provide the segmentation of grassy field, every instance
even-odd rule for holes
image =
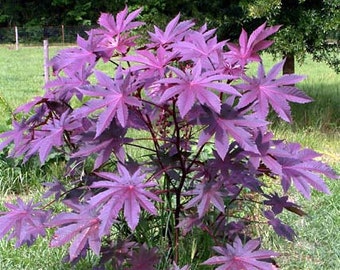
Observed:
[[[279,263],[283,269],[289,270],[300,269],[312,270],[317,269],[323,269],[327,270],[340,269],[340,235],[338,231],[340,226],[340,186],[338,182],[327,181],[333,194],[329,196],[314,192],[311,201],[306,201],[293,192],[293,198],[298,204],[302,204],[309,215],[304,218],[287,215],[283,218],[294,226],[299,236],[296,242],[290,243],[280,239],[270,232],[265,233],[265,248],[272,248],[281,253]],[[296,68],[296,73],[307,75],[307,79],[299,84],[300,88],[309,94],[316,101],[310,104],[293,106],[293,117],[296,121],[291,125],[273,120],[272,128],[278,138],[299,142],[305,146],[310,147],[324,154],[322,159],[328,162],[339,172],[340,166],[340,77],[322,63],[314,63],[308,58],[305,64]],[[29,48],[23,47],[19,51],[11,50],[6,47],[0,47],[0,132],[9,128],[10,112],[19,105],[42,93],[43,78],[43,48],[35,47]],[[52,176],[52,172],[57,172],[61,169],[56,165],[50,164],[42,172],[39,167],[32,168],[34,163],[25,165],[15,164],[6,158],[4,152],[0,156],[0,212],[3,202],[15,198],[18,193],[28,198],[32,196],[38,198],[40,193],[40,183],[48,181]],[[48,241],[41,239],[31,248],[24,247],[19,249],[13,249],[13,242],[0,241],[0,270],[29,269],[33,270],[44,269],[70,269],[70,266],[60,262],[60,258],[65,254],[65,249],[48,249]],[[74,269],[88,269],[96,258],[92,257],[83,262]],[[272,65],[273,61],[269,56],[265,56],[265,64]],[[52,47],[49,55],[53,55],[60,47]]]

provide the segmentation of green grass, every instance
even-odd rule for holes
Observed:
[[[282,268],[286,270],[301,269],[309,270],[318,269],[340,269],[340,237],[338,231],[340,224],[340,215],[339,202],[340,186],[338,182],[328,181],[332,192],[330,196],[314,192],[311,201],[306,201],[295,192],[291,193],[297,204],[302,204],[309,215],[303,218],[287,214],[283,216],[284,220],[293,225],[299,236],[298,240],[293,243],[286,242],[269,231],[265,233],[265,239],[264,248],[272,248],[282,253],[278,261]],[[306,80],[297,86],[309,94],[316,101],[310,104],[292,106],[295,122],[291,124],[280,122],[273,118],[272,128],[278,138],[299,142],[305,146],[310,147],[324,154],[322,159],[330,163],[340,173],[340,113],[339,109],[340,99],[340,77],[322,63],[314,63],[308,58],[304,65],[296,67],[296,74],[304,74],[308,76]],[[43,93],[42,86],[44,82],[43,69],[43,49],[38,47],[23,47],[18,51],[10,50],[6,47],[0,47],[0,132],[9,128],[10,111],[34,97]],[[52,162],[41,168],[35,163],[25,165],[12,163],[2,154],[0,158],[0,211],[4,210],[3,202],[13,199],[19,194],[28,198],[32,196],[38,199],[41,192],[41,183],[51,179],[52,173],[61,174],[63,169],[57,164]],[[57,249],[48,248],[48,239],[39,239],[32,248],[23,247],[19,249],[13,249],[13,242],[0,241],[0,270],[25,269],[72,269],[69,265],[60,262],[60,258],[66,254],[66,248]],[[90,269],[91,264],[97,260],[94,256],[84,261],[74,269]],[[271,58],[265,55],[265,62],[270,66],[273,62]],[[54,54],[60,47],[51,47],[50,55]]]
[[[304,210],[308,213],[308,216],[302,218],[288,213],[283,214],[283,219],[294,228],[298,235],[297,240],[292,243],[279,238],[276,234],[270,233],[266,233],[266,244],[271,248],[283,254],[278,260],[279,265],[285,270],[306,269],[328,270],[339,269],[340,263],[340,236],[339,232],[340,220],[340,209],[339,205],[340,199],[340,187],[339,183],[328,181],[328,184],[333,193],[330,196],[314,192],[311,201],[307,201],[295,192],[293,196],[297,203],[302,205]],[[337,170],[340,171],[339,165]]]
[[[41,94],[44,81],[43,62],[43,47],[23,47],[18,50],[10,50],[6,47],[0,47],[1,64],[0,73],[0,93],[5,97],[12,108],[17,106],[37,95]],[[54,54],[57,48],[53,46],[50,50],[50,55]]]
[[[18,51],[10,49],[7,47],[0,47],[0,62],[1,60],[0,74],[0,132],[8,128],[8,122],[10,119],[10,111],[13,110],[20,105],[30,100],[34,97],[43,93],[42,87],[44,82],[43,55],[43,47],[22,47]],[[54,55],[58,47],[50,47],[50,55]]]

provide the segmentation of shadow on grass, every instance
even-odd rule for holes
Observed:
[[[291,103],[292,114],[293,122],[290,124],[283,124],[282,121],[273,115],[270,116],[270,120],[273,124],[274,129],[282,125],[291,126],[292,130],[314,130],[326,133],[338,133],[340,129],[340,85],[322,83],[316,84],[306,83],[298,87],[302,90],[314,100],[312,103],[302,104]]]

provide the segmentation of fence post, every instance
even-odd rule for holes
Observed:
[[[48,41],[46,38],[44,41],[43,39],[44,56],[44,75],[45,83],[49,81],[49,68],[48,64],[49,60],[49,46]]]
[[[65,32],[64,25],[61,26],[62,30],[62,43],[64,46],[65,38]]]
[[[18,29],[16,25],[15,27],[15,41],[16,39],[15,45],[17,51],[19,48],[19,44]]]

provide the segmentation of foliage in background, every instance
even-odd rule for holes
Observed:
[[[340,1],[336,0],[314,0],[316,1],[304,0],[298,1],[284,0],[280,1],[276,0],[268,1],[259,0],[249,4],[249,15],[253,18],[261,18],[268,21],[271,24],[278,24],[282,25],[282,30],[274,37],[275,44],[270,51],[275,55],[279,57],[290,55],[296,57],[300,62],[305,60],[307,53],[312,55],[315,60],[320,61],[324,61],[338,73],[340,72],[339,40],[340,10]],[[275,7],[271,9],[265,8],[271,5]]]
[[[163,26],[167,19],[175,15],[179,9],[184,18],[194,18],[198,24],[207,23],[210,28],[216,28],[219,39],[227,39],[236,40],[238,36],[238,30],[242,27],[246,29],[253,30],[266,21],[271,25],[282,25],[281,31],[274,37],[275,43],[268,51],[278,58],[285,56],[292,56],[297,59],[300,63],[304,61],[307,54],[311,54],[315,60],[325,62],[337,72],[340,72],[339,46],[340,4],[340,0],[269,0],[230,0],[226,1],[192,0],[177,1],[157,0],[150,0],[142,3],[145,10],[143,18],[150,26],[154,24]],[[140,1],[137,0],[133,1],[129,1],[130,6],[140,7]]]
[[[267,28],[264,24],[248,37],[244,30],[240,37],[240,46],[228,42],[229,52],[223,52],[224,42],[218,43],[213,32],[203,27],[198,31],[189,30],[193,25],[192,21],[178,22],[179,16],[170,22],[164,31],[157,28],[150,35],[150,42],[133,55],[125,55],[134,45],[135,36],[128,36],[128,31],[141,24],[132,21],[139,12],[128,14],[126,9],[114,19],[108,14],[102,14],[99,21],[102,28],[91,31],[87,40],[78,37],[78,48],[62,50],[51,62],[57,79],[46,83],[46,94],[16,110],[29,113],[32,109],[35,113],[14,124],[14,130],[1,134],[4,139],[1,148],[14,141],[11,155],[15,157],[23,155],[25,160],[37,155],[43,164],[52,151],[61,151],[68,162],[68,173],[71,186],[69,190],[59,181],[49,184],[50,188],[45,196],[53,195],[72,211],[58,214],[52,218],[46,208],[32,202],[25,203],[18,198],[17,204],[5,204],[9,211],[0,216],[1,237],[12,230],[11,238],[16,238],[17,245],[32,244],[38,235],[45,236],[45,227],[58,227],[50,245],[58,246],[71,242],[68,260],[75,262],[89,250],[102,255],[102,264],[109,262],[114,267],[127,267],[138,270],[145,264],[152,270],[155,263],[167,268],[174,260],[173,269],[178,269],[177,263],[221,264],[225,267],[268,269],[273,263],[262,260],[277,254],[258,250],[259,240],[252,239],[247,225],[259,219],[251,214],[254,207],[261,207],[264,215],[262,222],[267,223],[280,235],[292,240],[295,234],[288,225],[283,223],[277,216],[285,209],[299,214],[303,213],[295,203],[290,202],[285,195],[292,183],[307,198],[310,194],[310,186],[325,192],[328,190],[318,173],[336,177],[329,167],[314,159],[318,154],[297,144],[273,140],[271,132],[266,130],[269,105],[284,120],[291,121],[288,101],[302,103],[311,101],[306,95],[291,85],[301,80],[302,76],[290,75],[278,77],[284,62],[277,64],[267,73],[260,63],[256,77],[250,77],[245,73],[248,62],[262,61],[257,52],[270,46],[272,42],[265,39],[277,31],[277,27]],[[182,253],[200,229],[211,239],[214,251],[219,255],[210,257],[208,249],[203,250],[192,262],[182,261]],[[113,64],[113,78],[94,68],[100,58],[107,64]],[[280,186],[280,179],[284,194],[268,193],[264,185],[269,181]],[[134,158],[130,154],[134,147],[144,149],[143,157]],[[148,246],[150,237],[159,239],[158,249]],[[131,130],[145,130],[139,138],[132,136]],[[94,73],[97,83],[92,85],[88,79]],[[120,56],[121,65],[114,56]]]
[[[0,2],[0,26],[19,26],[29,30],[32,26],[44,29],[44,33],[37,40],[48,37],[53,38],[46,30],[47,26],[64,24],[69,26],[80,25],[86,26],[95,24],[99,12],[107,12],[116,13],[127,4],[133,9],[143,7],[144,11],[140,18],[147,24],[147,30],[151,30],[153,25],[164,27],[167,21],[180,11],[183,18],[194,18],[199,25],[207,23],[210,28],[217,28],[218,36],[222,39],[236,40],[238,36],[238,30],[242,27],[249,30],[253,30],[266,21],[271,25],[283,25],[282,29],[275,38],[276,43],[269,51],[279,57],[291,55],[293,64],[293,56],[301,62],[305,59],[306,53],[310,54],[318,61],[324,61],[338,72],[340,68],[339,63],[339,44],[340,0],[230,0],[226,1],[196,0],[149,0],[145,1],[137,0],[130,0],[126,1],[120,0],[55,0],[51,1],[23,0],[5,0]]]

